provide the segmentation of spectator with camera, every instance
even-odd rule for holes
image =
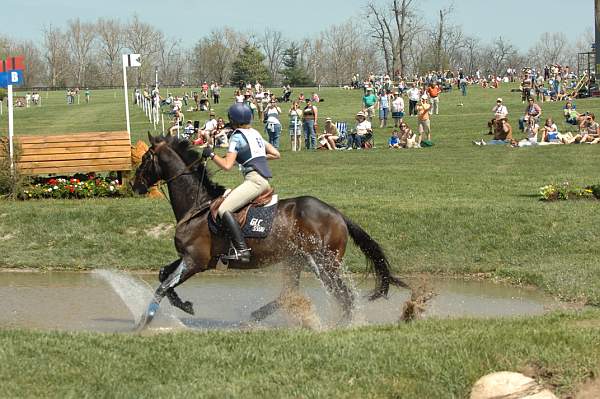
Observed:
[[[523,131],[525,127],[525,122],[526,118],[533,118],[538,125],[542,114],[542,110],[540,106],[535,103],[534,97],[528,97],[528,104],[524,111],[524,116],[519,119],[519,129]]]

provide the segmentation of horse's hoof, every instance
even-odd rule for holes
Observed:
[[[181,307],[181,310],[191,315],[194,315],[195,313],[193,307],[193,303],[189,302],[191,301],[187,301],[183,303]]]

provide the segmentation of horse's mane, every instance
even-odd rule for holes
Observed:
[[[196,178],[200,181],[211,198],[215,198],[220,196],[226,191],[225,187],[211,180],[211,173],[206,168],[203,162],[200,161],[201,154],[193,148],[187,139],[181,139],[176,136],[166,136],[164,139],[171,149],[173,149],[187,165],[195,164],[191,171]]]

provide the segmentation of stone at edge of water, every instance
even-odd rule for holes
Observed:
[[[470,399],[491,399],[507,397],[513,399],[559,399],[551,391],[540,386],[535,380],[520,373],[505,371],[488,374],[482,377],[474,384],[471,392]]]

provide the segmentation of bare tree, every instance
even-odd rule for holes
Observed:
[[[452,13],[453,9],[453,5],[451,5],[444,9],[439,10],[439,20],[437,28],[434,53],[435,55],[435,69],[442,72],[444,63],[443,58],[444,34],[445,36],[446,20],[447,16]]]
[[[529,57],[533,65],[540,67],[547,64],[564,64],[568,57],[568,50],[569,44],[566,35],[562,32],[556,32],[552,33],[546,32],[541,35],[540,38],[529,51]]]
[[[115,84],[121,64],[121,55],[123,47],[123,28],[121,23],[115,19],[101,19],[97,20],[96,28],[98,35],[99,53],[101,68],[106,71],[107,82],[112,86]]]
[[[281,31],[276,31],[269,28],[266,28],[262,36],[257,41],[258,48],[261,48],[265,55],[268,68],[271,79],[271,83],[277,81],[283,58],[283,52],[287,45],[287,41],[284,39]]]
[[[48,67],[49,81],[51,87],[56,87],[58,83],[65,84],[66,73],[68,70],[70,62],[68,46],[66,36],[59,28],[55,28],[51,25],[43,29],[43,47],[44,51],[43,55]]]
[[[88,23],[83,23],[78,19],[68,21],[67,26],[68,26],[66,34],[69,49],[74,65],[75,82],[80,88],[85,82],[85,72],[89,62],[93,44],[96,37],[95,25]]]
[[[393,0],[392,5],[392,11],[394,15],[394,19],[396,24],[397,36],[397,48],[399,64],[398,67],[398,75],[404,76],[407,63],[407,56],[413,40],[416,35],[422,32],[422,27],[416,15],[415,10],[416,7],[412,0]]]
[[[230,81],[231,72],[231,66],[240,50],[247,41],[244,35],[228,27],[217,30],[213,30],[208,36],[201,39],[193,49],[194,68],[193,72],[197,79],[204,80],[215,80],[221,83]]]
[[[482,62],[487,60],[486,70],[496,75],[500,75],[504,71],[510,66],[511,60],[514,59],[518,52],[513,45],[505,40],[501,37],[496,38],[492,44],[485,49],[483,53]]]
[[[134,15],[131,21],[125,26],[124,42],[125,46],[133,53],[142,55],[142,66],[138,68],[137,85],[141,86],[143,76],[147,80],[152,80],[153,65],[154,57],[158,52],[160,43],[163,37],[163,33],[150,25],[140,21],[138,16]]]
[[[162,38],[159,42],[158,55],[159,65],[159,69],[162,81],[171,84],[178,83],[183,79],[184,59],[181,47],[181,40],[177,39],[166,39]]]

